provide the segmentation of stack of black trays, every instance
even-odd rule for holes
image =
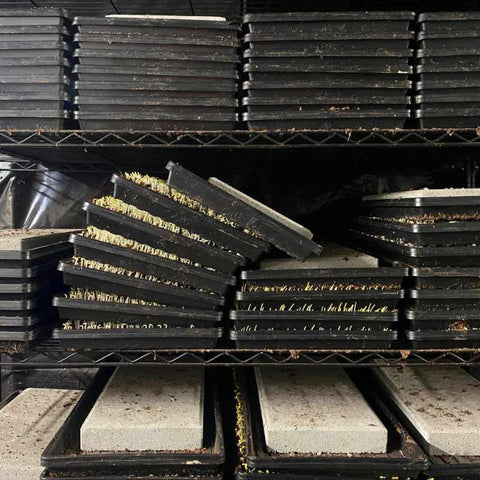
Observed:
[[[442,128],[453,127],[462,128],[477,127],[480,123],[480,104],[478,97],[480,90],[480,58],[479,54],[480,38],[480,12],[434,12],[420,14],[418,33],[416,99],[419,109],[415,111],[415,116],[420,119],[420,127],[425,128]]]
[[[236,309],[230,312],[233,328],[230,335],[239,348],[280,348],[337,349],[388,348],[398,337],[398,309],[403,297],[402,282],[407,273],[405,268],[352,268],[242,271],[241,290],[236,293]]]
[[[377,416],[388,430],[387,453],[379,454],[305,454],[296,453],[282,454],[270,451],[266,444],[257,390],[254,375],[243,371],[238,374],[237,415],[237,437],[238,447],[243,457],[244,463],[237,469],[236,480],[262,480],[265,476],[264,471],[268,470],[268,478],[275,480],[285,479],[306,480],[330,480],[335,478],[343,479],[397,478],[401,480],[416,478],[427,465],[427,457],[419,446],[408,433],[377,392],[371,388],[370,378],[358,371],[351,373],[351,377]]]
[[[59,129],[64,127],[69,116],[69,102],[70,40],[70,24],[65,10],[57,9],[32,9],[28,10],[10,9],[0,9],[0,129]]]
[[[236,284],[235,271],[245,266],[248,260],[255,261],[271,246],[264,239],[250,234],[229,219],[238,219],[234,212],[242,212],[239,202],[227,193],[227,207],[233,209],[231,216],[220,210],[213,210],[213,204],[201,203],[191,194],[170,186],[162,180],[137,174],[113,175],[114,197],[104,197],[85,204],[88,228],[80,235],[73,235],[71,240],[75,248],[75,258],[70,262],[63,262],[60,267],[66,284],[72,287],[69,298],[56,298],[55,303],[64,322],[64,328],[57,333],[61,343],[68,348],[125,349],[176,348],[213,348],[222,335],[221,320],[227,289]],[[170,164],[179,183],[183,179],[200,197],[206,192],[218,207],[222,205],[216,201],[215,192],[222,202],[223,191],[175,164]],[[290,246],[305,255],[322,248],[302,237]],[[291,238],[278,227],[277,236]],[[274,223],[265,221],[268,228]]]
[[[58,324],[58,317],[51,305],[52,296],[61,289],[61,278],[56,271],[58,260],[70,256],[72,251],[71,246],[68,242],[68,232],[51,230],[45,235],[38,231],[12,230],[4,230],[0,235],[0,240],[3,248],[0,253],[0,352],[20,353],[27,350],[39,341],[51,335],[52,328]]]
[[[409,292],[410,304],[405,313],[405,334],[413,348],[477,348],[480,344],[480,268],[453,268],[412,268],[411,273],[413,281],[412,287]]]
[[[244,83],[242,103],[245,109],[243,119],[251,130],[274,129],[403,128],[410,115],[411,58],[414,34],[412,30],[414,12],[323,12],[310,13],[249,14],[244,17],[245,28],[243,60]]]
[[[106,368],[99,371],[43,454],[40,462],[46,469],[41,476],[41,480],[50,480],[60,478],[67,480],[146,480],[222,480],[225,461],[225,443],[223,434],[222,415],[217,382],[212,375],[206,374],[204,409],[204,431],[203,448],[195,451],[132,451],[110,452],[85,452],[80,449],[80,430],[85,420],[102,392],[112,373],[112,369]]]
[[[237,104],[236,95],[239,38],[238,26],[223,20],[76,17],[73,23],[78,33],[74,35],[76,64],[74,70],[76,81],[75,115],[83,129],[143,130],[231,130],[235,128]]]
[[[420,190],[365,197],[362,202],[362,214],[352,232],[359,246],[378,257],[416,267],[472,267],[480,264],[480,189],[441,189],[437,190]]]

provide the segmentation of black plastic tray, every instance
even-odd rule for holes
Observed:
[[[154,282],[124,275],[117,274],[76,266],[69,262],[60,262],[59,269],[63,274],[64,281],[66,285],[93,290],[102,291],[128,297],[167,305],[197,308],[212,310],[224,304],[224,297],[214,294],[206,293],[185,287],[183,288],[171,286],[158,282]]]
[[[104,17],[76,16],[73,20],[72,25],[82,28],[82,26],[113,26],[111,27],[125,26],[129,28],[136,27],[142,28],[151,27],[160,30],[163,28],[180,28],[200,35],[209,31],[209,30],[222,32],[227,31],[238,31],[238,25],[232,22],[212,20],[199,20],[171,18],[148,18]]]
[[[310,305],[313,312],[322,308],[327,308],[331,305],[355,305],[357,309],[366,308],[370,305],[374,304],[380,307],[389,307],[391,310],[396,309],[401,299],[405,297],[403,290],[389,291],[371,291],[333,291],[311,292],[283,292],[273,293],[267,292],[257,293],[236,292],[235,297],[237,308],[241,310],[263,309],[264,310],[278,310],[285,304],[284,310],[291,311],[295,310],[300,311],[305,310],[304,306]]]
[[[248,375],[242,372],[240,376],[240,410],[244,419],[244,432],[246,451],[246,462],[248,467],[255,470],[270,470],[282,473],[282,478],[293,473],[297,479],[316,474],[316,478],[376,478],[398,478],[403,479],[416,478],[428,464],[426,455],[404,428],[376,391],[371,388],[370,378],[359,372],[352,373],[352,379],[388,431],[387,453],[380,454],[342,455],[321,454],[315,455],[289,454],[280,454],[267,451],[262,424],[258,394],[253,375]]]
[[[254,72],[249,74],[249,81],[244,82],[242,88],[245,90],[250,88],[263,89],[321,89],[334,87],[335,88],[388,88],[405,90],[412,86],[412,82],[408,79],[408,75],[402,74],[349,73],[280,73],[262,73]]]
[[[409,48],[408,41],[404,40],[397,41],[393,40],[378,40],[368,46],[364,46],[358,41],[353,42],[345,41],[344,44],[338,45],[332,42],[284,42],[280,41],[276,42],[250,42],[245,52],[247,57],[251,58],[258,57],[323,57],[396,57],[409,58],[413,53],[413,49]]]
[[[429,89],[419,90],[415,92],[415,102],[427,104],[434,103],[450,103],[465,102],[469,103],[474,101],[480,94],[480,88],[446,88],[444,89]]]
[[[47,111],[37,110],[33,111],[27,110],[4,110],[0,112],[0,129],[9,130],[9,129],[30,130],[61,129],[65,127],[65,123],[70,117],[70,112],[66,110],[62,111]]]
[[[255,232],[265,240],[294,257],[303,260],[313,253],[320,254],[324,248],[256,209],[208,182],[173,162],[169,162],[166,167],[170,171],[168,183],[172,186],[198,201],[203,205],[212,209],[218,214],[222,214],[242,227]]]
[[[383,200],[370,200],[362,201],[361,205],[364,211],[368,211],[371,216],[387,218],[418,217],[433,215],[480,215],[480,196],[474,197],[462,196],[464,197],[439,197],[421,198],[423,197]]]
[[[411,289],[408,294],[418,309],[425,310],[433,310],[437,309],[446,310],[480,308],[480,290],[474,290],[458,289],[452,290],[444,290],[436,289],[420,290]]]
[[[125,109],[146,109],[160,107],[169,106],[177,108],[188,107],[200,107],[205,111],[209,111],[210,107],[214,107],[216,111],[221,111],[222,108],[232,108],[237,106],[237,100],[233,98],[220,98],[209,96],[170,96],[169,94],[163,95],[159,92],[157,97],[127,96],[120,97],[116,95],[104,96],[99,101],[99,96],[88,96],[84,95],[75,97],[74,103],[81,106],[84,110],[86,108],[91,109],[96,108],[100,111],[112,111],[116,106],[118,110]],[[184,95],[189,95],[186,91]],[[0,101],[2,100],[2,96],[0,96]]]
[[[18,94],[23,98],[24,94],[31,95],[33,91],[35,95],[47,95],[51,98],[59,98],[64,95],[69,87],[69,82],[64,82],[62,83],[47,83],[43,84],[39,83],[19,83],[1,84],[1,94],[4,95],[8,94],[11,95]]]
[[[127,49],[135,51],[147,50],[149,54],[157,54],[161,58],[168,54],[172,55],[176,58],[183,54],[190,56],[202,55],[206,57],[221,59],[224,61],[234,55],[236,51],[235,47],[214,46],[206,45],[192,45],[178,44],[173,40],[166,44],[140,43],[134,43],[108,42],[99,40],[97,41],[90,40],[89,35],[87,39],[75,40],[76,44],[80,49],[84,48],[89,49],[103,49],[111,51],[115,51],[120,50],[124,51]]]
[[[64,258],[70,255],[72,251],[72,247],[68,242],[68,234],[60,242],[48,244],[43,246],[27,245],[26,248],[19,250],[0,250],[0,261],[1,269],[20,268],[24,268],[44,265],[45,263],[49,263],[61,258]]]
[[[152,325],[151,329],[160,328],[180,327],[189,328],[193,325],[196,328],[218,327],[222,319],[222,312],[189,309],[158,306],[150,306],[111,302],[71,299],[64,296],[55,296],[52,304],[58,309],[61,320],[71,320],[94,321],[98,323],[124,323],[130,325]]]
[[[328,40],[332,39],[355,38],[383,38],[378,35],[390,34],[389,38],[406,38],[401,36],[410,33],[410,19],[397,19],[399,20],[357,18],[352,20],[348,19],[337,19],[333,18],[319,19],[296,19],[290,18],[278,19],[271,19],[267,17],[254,21],[244,19],[244,25],[249,33],[265,36],[276,36],[276,38],[285,38],[294,39],[307,34],[314,35],[318,39],[323,39]]]
[[[412,268],[410,272],[413,281],[413,285],[416,290],[433,289],[457,290],[460,289],[476,289],[480,290],[480,268],[473,267],[469,268],[451,268]]]
[[[407,59],[376,57],[366,57],[368,58],[355,57],[351,58],[345,57],[338,58],[332,57],[322,58],[324,57],[306,59],[300,58],[294,58],[277,59],[259,57],[250,59],[243,66],[243,72],[271,72],[314,73],[367,73],[400,74],[409,74],[414,70],[408,63]]]
[[[194,70],[192,69],[203,70],[201,69],[215,70],[219,73],[229,73],[236,70],[237,66],[236,62],[224,62],[185,60],[166,59],[162,60],[137,58],[113,57],[106,57],[102,55],[102,51],[98,51],[98,54],[84,55],[84,51],[75,50],[74,57],[80,65],[95,67],[107,67],[111,66],[133,68],[140,69],[187,69]],[[2,64],[0,59],[0,65]]]
[[[361,313],[335,313],[313,312],[293,312],[243,311],[231,310],[230,315],[235,331],[263,331],[267,330],[312,331],[333,331],[341,333],[347,331],[367,333],[371,331],[383,331],[396,328],[398,324],[398,312],[365,314]]]
[[[197,452],[167,452],[163,451],[155,452],[83,453],[80,449],[80,430],[82,425],[98,398],[113,372],[109,369],[101,369],[83,395],[42,455],[41,465],[56,471],[69,470],[82,471],[82,473],[99,473],[106,470],[114,471],[123,474],[127,468],[137,469],[151,468],[158,472],[163,467],[182,467],[186,473],[190,470],[197,471],[212,471],[225,463],[225,454],[222,421],[218,394],[211,381],[207,380],[205,391],[204,438],[204,450]]]
[[[432,224],[410,224],[365,218],[358,219],[358,228],[367,233],[377,236],[384,236],[388,238],[401,238],[403,242],[422,247],[425,246],[445,246],[470,245],[480,243],[480,222],[459,222],[451,223],[447,222]]]
[[[75,65],[73,69],[73,73],[78,75],[78,77],[87,79],[97,77],[103,81],[135,82],[150,81],[169,81],[167,77],[181,81],[187,82],[193,79],[198,82],[216,82],[225,87],[234,87],[234,82],[227,79],[237,79],[238,75],[235,69],[218,69],[192,68],[167,68],[163,66],[156,68],[118,66],[114,65],[101,66],[97,65],[90,66],[86,65]]]
[[[416,88],[421,90],[424,89],[430,89],[461,88],[480,88],[480,72],[474,71],[472,72],[444,72],[422,73],[419,75],[419,79],[416,83]]]
[[[408,90],[396,89],[371,89],[367,88],[355,89],[338,89],[334,88],[318,89],[258,89],[252,84],[248,85],[244,85],[247,89],[242,92],[249,96],[242,99],[243,105],[321,105],[352,104],[368,104],[372,105],[381,104],[408,104],[412,102],[408,94]]]
[[[147,470],[140,473],[138,471],[133,473],[115,473],[105,474],[101,473],[97,474],[93,473],[77,472],[73,471],[69,472],[62,471],[62,480],[223,480],[223,473],[219,474],[215,474],[211,473],[202,475],[203,474],[196,474],[187,476],[176,473],[164,474],[160,474],[157,469]],[[58,480],[58,472],[53,471],[51,472],[47,469],[40,475],[40,480]]]
[[[343,284],[343,288],[340,288],[336,291],[345,291],[345,286],[355,284],[368,290],[374,290],[375,287],[386,286],[390,290],[397,290],[401,289],[404,282],[404,277],[408,276],[408,269],[402,268],[380,267],[382,268],[354,268],[310,269],[270,270],[256,270],[242,271],[240,277],[245,287],[254,286],[266,286],[270,287],[279,286],[286,286],[288,291],[303,291],[308,283],[313,288],[317,284],[330,284],[334,282],[339,285]],[[380,287],[377,291],[383,291]]]
[[[49,262],[39,264],[35,266],[29,267],[3,267],[0,260],[0,279],[8,278],[9,279],[33,279],[37,277],[42,277],[48,275],[55,274],[58,262],[57,259]],[[65,258],[69,256],[69,252],[63,256]]]
[[[480,72],[480,58],[477,56],[465,56],[463,57],[428,57],[420,59],[421,63],[415,66],[415,73],[453,73],[457,72],[457,75],[462,75],[462,73],[473,72]]]
[[[237,348],[254,349],[313,349],[317,350],[326,349],[377,349],[390,348],[392,344],[398,337],[398,332],[394,331],[385,332],[351,333],[299,331],[250,332],[230,331],[230,339],[235,341]]]
[[[172,120],[158,120],[156,114],[151,114],[151,119],[139,118],[139,114],[133,119],[125,119],[125,115],[119,114],[96,114],[92,112],[75,112],[75,119],[79,121],[81,129],[85,130],[100,131],[120,130],[125,131],[186,131],[213,131],[234,131],[237,127],[236,119],[229,121],[217,121],[205,120],[197,121],[188,119]]]
[[[351,231],[351,235],[356,239],[357,246],[379,257],[397,261],[413,267],[442,267],[446,266],[457,267],[468,267],[479,264],[480,260],[480,248],[475,246],[437,247],[412,247],[395,243],[373,236],[356,231]]]
[[[347,130],[354,129],[401,129],[405,127],[405,123],[409,116],[390,118],[349,118],[311,119],[288,119],[290,120],[279,119],[261,120],[251,117],[248,113],[243,115],[243,119],[247,124],[249,130],[256,131],[283,130],[294,130],[343,129]]]
[[[421,129],[436,128],[477,128],[480,124],[480,115],[465,117],[467,116],[462,116],[462,112],[458,112],[456,116],[447,116],[441,115],[437,117],[424,117],[419,119],[419,126]]]
[[[22,353],[26,352],[43,340],[51,336],[51,326],[36,326],[30,330],[18,331],[20,330],[0,331],[0,353],[6,353],[10,354],[15,353]]]
[[[153,60],[158,61],[162,60],[183,61],[200,61],[220,63],[222,64],[226,63],[237,64],[239,61],[239,57],[235,52],[229,53],[220,53],[218,52],[214,55],[197,52],[182,52],[175,50],[170,51],[146,49],[136,50],[127,48],[111,50],[84,45],[82,48],[75,50],[75,56],[82,58],[89,57],[116,58],[134,59],[139,62],[146,60]]]
[[[406,20],[413,21],[415,18],[415,12],[411,11],[363,11],[359,12],[355,11],[324,11],[320,12],[304,12],[270,13],[249,13],[243,17],[243,23],[289,22],[320,21],[324,22],[329,21],[376,21],[399,20]],[[429,14],[421,14],[426,16],[430,20]]]
[[[21,316],[13,315],[9,316],[2,314],[0,316],[0,327],[5,328],[13,328],[23,330],[29,330],[33,327],[44,321],[45,320],[41,316],[36,314]]]
[[[412,308],[405,309],[405,326],[407,330],[416,331],[428,331],[443,330],[453,332],[462,332],[472,330],[480,330],[480,315],[475,309],[465,310],[419,310]]]
[[[159,30],[158,34],[153,35],[146,33],[140,33],[138,32],[134,34],[77,33],[74,36],[73,42],[86,44],[97,43],[104,44],[107,49],[119,48],[119,43],[125,46],[130,45],[135,45],[127,48],[140,50],[159,47],[176,45],[180,46],[179,51],[181,52],[185,50],[190,51],[208,52],[213,54],[220,53],[227,53],[231,50],[239,47],[240,43],[238,38],[230,36],[218,37],[204,36],[181,36],[161,35]]]
[[[297,26],[293,25],[280,33],[271,29],[268,31],[257,29],[254,32],[250,27],[250,32],[245,34],[244,39],[245,42],[281,42],[289,41],[293,43],[304,41],[312,42],[319,41],[335,41],[354,40],[362,42],[373,40],[410,40],[416,37],[414,31],[408,31],[408,25],[403,24],[404,28],[395,29],[381,28],[377,28],[374,24],[379,22],[372,22],[372,27],[370,30],[368,25],[363,25],[363,28],[342,29],[342,24],[336,25],[331,23],[322,25],[313,25],[309,28],[305,28],[301,25]]]
[[[69,30],[67,27],[68,21],[63,24],[53,25],[19,25],[21,24],[13,25],[0,25],[0,34],[26,35],[31,34],[56,34],[71,35]],[[3,11],[3,6],[0,12],[0,16]],[[21,22],[23,23],[25,19],[22,19]]]
[[[219,339],[223,336],[223,328],[173,328],[151,329],[121,329],[104,330],[90,329],[55,330],[53,338],[58,338],[62,349],[115,350],[125,350],[194,349],[206,349],[215,348]]]
[[[246,262],[244,257],[220,249],[169,231],[132,218],[86,202],[83,207],[87,214],[87,222],[91,225],[111,232],[166,251],[199,263],[205,267],[210,267],[225,273],[232,274],[239,266],[243,266]]]
[[[126,179],[114,173],[112,180],[114,187],[114,196],[129,204],[133,205],[165,220],[173,223],[214,242],[218,245],[226,248],[254,261],[259,259],[264,252],[269,250],[269,244],[230,226],[180,204],[149,189]]]
[[[75,24],[79,33],[86,35],[100,35],[117,36],[126,35],[134,37],[147,35],[152,36],[176,38],[188,38],[203,41],[207,40],[219,42],[238,42],[239,31],[237,26],[231,25],[233,28],[226,29],[210,28],[202,28],[200,24],[193,27],[184,22],[183,25],[179,24],[175,25],[171,23],[169,25],[165,23],[154,26],[153,22],[134,25],[120,22],[97,24],[81,21]]]
[[[345,119],[349,120],[354,119],[369,120],[373,119],[394,118],[399,117],[405,120],[409,115],[410,111],[407,105],[399,105],[395,106],[385,105],[335,105],[331,106],[327,105],[309,105],[300,107],[296,105],[266,106],[253,105],[248,107],[248,114],[244,114],[244,118],[248,115],[248,119],[265,120],[304,120]]]
[[[205,289],[221,295],[225,294],[229,286],[235,285],[235,277],[233,276],[176,261],[171,260],[96,240],[73,234],[71,240],[75,248],[75,255],[81,257],[148,275],[152,275],[161,279],[176,282],[197,289]]]

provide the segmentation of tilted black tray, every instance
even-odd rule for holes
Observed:
[[[371,331],[385,331],[397,327],[398,312],[380,313],[338,313],[316,312],[298,312],[292,311],[288,312],[276,311],[251,311],[231,310],[229,315],[236,331],[249,331],[281,330],[313,332],[318,331],[333,331],[341,333],[345,331],[352,331],[356,333],[367,333]]]
[[[60,262],[59,269],[63,274],[64,281],[66,285],[92,290],[101,291],[127,297],[158,303],[164,305],[181,306],[211,310],[224,304],[224,297],[187,288],[180,288],[124,275],[107,272],[76,266],[69,262]]]
[[[136,350],[187,349],[213,349],[223,334],[223,328],[176,328],[146,329],[110,329],[106,330],[92,329],[55,330],[54,337],[59,341],[62,348],[67,349],[80,350],[84,349],[91,350],[125,350],[129,351]]]
[[[222,214],[242,227],[255,232],[266,241],[273,244],[293,257],[303,260],[313,253],[320,254],[324,248],[317,244],[258,210],[185,169],[173,162],[169,162],[166,168],[170,171],[168,183],[172,186],[198,201],[203,205],[212,209],[218,214]]]
[[[199,263],[205,267],[210,267],[229,274],[233,273],[239,266],[243,266],[246,262],[244,257],[224,251],[220,249],[169,231],[109,210],[92,204],[86,203],[83,208],[87,213],[87,220],[89,224],[111,232],[166,251]]]
[[[422,247],[425,246],[456,246],[476,244],[480,242],[480,222],[461,221],[453,223],[447,222],[432,224],[412,224],[373,219],[364,217],[358,219],[357,228],[369,234],[377,236],[384,236],[388,238],[401,238],[403,242]]]
[[[154,276],[161,279],[177,282],[183,285],[198,289],[206,289],[221,295],[225,293],[229,286],[235,285],[235,277],[192,265],[188,265],[182,262],[167,259],[146,253],[91,239],[78,235],[72,235],[72,242],[75,248],[75,255],[81,257],[107,264],[124,268],[128,270]]]
[[[229,225],[216,220],[157,193],[147,188],[130,181],[114,173],[112,180],[114,187],[114,196],[122,200],[127,204],[131,204],[156,216],[160,216],[165,220],[171,222],[203,237],[213,241],[217,244],[252,260],[257,260],[264,252],[269,250],[269,244]]]
[[[153,306],[130,304],[110,301],[110,302],[66,298],[63,296],[55,296],[52,304],[58,309],[61,320],[69,320],[94,321],[98,323],[124,323],[130,325],[152,325],[152,328],[159,327],[167,328],[172,327],[190,328],[193,324],[195,328],[202,328],[217,327],[222,319],[222,312],[160,306]]]
[[[225,463],[225,455],[221,413],[218,394],[211,379],[206,378],[204,425],[204,448],[197,452],[168,452],[164,451],[150,452],[119,452],[85,453],[80,450],[80,431],[81,427],[109,379],[112,373],[112,369],[101,369],[89,386],[60,429],[43,453],[41,460],[42,465],[53,471],[71,470],[94,473],[109,470],[116,473],[125,473],[126,469],[153,468],[160,474],[162,468],[175,467],[182,467],[186,472],[193,470],[208,472],[213,471]]]
[[[256,470],[268,470],[274,472],[275,479],[290,474],[300,474],[299,478],[303,478],[303,474],[309,475],[317,474],[317,478],[325,476],[355,478],[371,478],[394,477],[402,479],[416,478],[422,469],[427,466],[427,458],[421,449],[403,427],[376,391],[370,387],[370,378],[363,374],[356,373],[352,378],[376,414],[388,430],[387,453],[354,455],[330,454],[307,455],[297,454],[281,454],[267,451],[262,424],[258,394],[254,377],[241,372],[240,379],[240,410],[245,423],[246,462],[249,468]]]

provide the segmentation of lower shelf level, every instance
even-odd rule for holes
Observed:
[[[178,365],[238,366],[273,365],[320,365],[329,366],[340,365],[354,367],[385,366],[396,366],[404,364],[408,361],[408,365],[473,365],[480,364],[480,349],[469,349],[447,350],[443,349],[427,350],[310,350],[246,350],[224,349],[201,350],[97,351],[90,350],[63,351],[55,340],[49,340],[29,353],[2,355],[1,366],[7,366],[15,369],[20,368],[80,368],[128,365],[148,366],[153,365]]]

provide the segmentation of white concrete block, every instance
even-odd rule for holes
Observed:
[[[74,390],[42,389],[25,389],[0,412],[0,479],[11,480],[38,480],[43,469],[40,463],[42,453],[53,438],[77,402],[83,392]]]
[[[102,451],[193,450],[201,448],[203,443],[204,385],[204,368],[188,367],[157,368],[153,367],[139,369],[134,367],[119,367],[112,376],[81,428],[81,448],[85,451]]]
[[[333,243],[322,243],[324,250],[320,256],[313,256],[309,257],[303,262],[290,258],[268,259],[261,262],[260,267],[263,270],[306,269],[321,269],[344,268],[377,268],[379,264],[378,259],[367,254]]]
[[[436,189],[431,189],[425,188],[425,189],[406,191],[381,194],[373,195],[369,195],[362,198],[363,201],[382,200],[397,200],[413,198],[434,198],[438,197],[443,198],[468,197],[475,197],[480,196],[480,188],[458,188]]]
[[[425,367],[413,367],[381,368],[376,370],[376,374],[388,388],[392,399],[410,420],[415,428],[430,446],[428,454],[435,455],[471,456],[480,455],[480,382],[458,366],[437,367],[433,368]]]
[[[209,178],[210,183],[233,196],[270,217],[280,223],[303,236],[309,239],[313,239],[313,234],[310,230],[264,204],[229,185],[214,177]]]
[[[281,453],[368,453],[386,453],[388,432],[346,373],[341,367],[322,369],[303,367],[276,368],[272,367],[256,367],[256,375],[266,443],[269,449]]]

